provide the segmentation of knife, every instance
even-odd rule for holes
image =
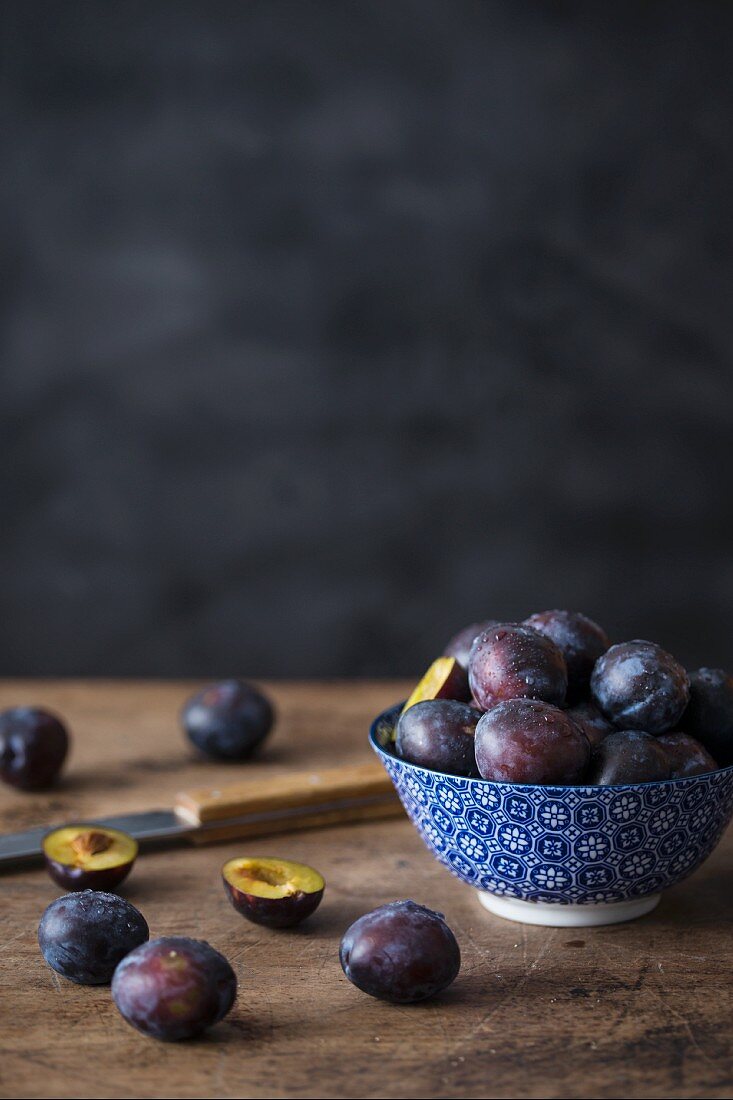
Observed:
[[[280,832],[395,816],[403,811],[389,777],[377,761],[364,764],[260,778],[218,787],[202,787],[178,794],[173,808],[75,820],[67,823],[107,826],[129,833],[143,846],[155,846],[183,841],[201,844],[231,839],[268,835]],[[0,870],[36,862],[42,857],[41,841],[52,826],[48,825],[0,837]]]

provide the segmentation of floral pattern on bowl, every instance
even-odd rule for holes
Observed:
[[[575,906],[622,902],[657,894],[695,871],[716,846],[733,813],[733,767],[686,779],[620,786],[532,786],[457,777],[424,769],[396,757],[387,746],[385,731],[393,727],[399,713],[399,705],[381,714],[372,725],[370,740],[390,776],[407,813],[430,851],[455,875],[477,889],[502,898]]]

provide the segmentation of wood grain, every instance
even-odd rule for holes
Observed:
[[[378,760],[373,759],[359,764],[345,764],[341,767],[317,770],[295,771],[284,774],[243,780],[214,787],[206,786],[179,793],[176,797],[176,807],[186,811],[195,823],[205,824],[260,812],[294,810],[336,802],[345,802],[388,795],[393,802],[399,803],[389,778]]]
[[[53,974],[40,958],[35,937],[39,915],[58,891],[41,870],[0,876],[0,1094],[4,1097],[324,1097],[328,1098],[507,1097],[730,1097],[733,1090],[733,991],[730,950],[733,921],[733,846],[729,836],[698,874],[667,893],[655,913],[632,924],[577,931],[523,927],[485,914],[470,891],[435,862],[405,818],[263,838],[253,847],[230,841],[214,848],[183,848],[143,856],[124,891],[145,912],[153,934],[187,934],[207,939],[230,958],[239,976],[240,995],[232,1014],[200,1042],[174,1045],[158,1044],[137,1034],[118,1017],[107,989],[76,987]],[[192,684],[5,684],[0,687],[0,706],[32,701],[52,706],[68,718],[76,740],[65,783],[49,796],[0,791],[0,827],[6,830],[67,817],[171,804],[177,791],[253,775],[283,775],[287,770],[369,761],[366,732],[371,715],[405,694],[405,684],[272,684],[281,718],[271,744],[260,761],[243,768],[202,763],[190,752],[177,730],[177,713]],[[392,1007],[363,996],[344,979],[338,963],[338,940],[349,922],[375,905],[406,895],[445,912],[461,944],[464,965],[456,984],[439,999],[414,1007]],[[284,856],[315,865],[327,878],[325,901],[311,921],[292,933],[276,933],[248,924],[229,907],[219,880],[221,862],[243,852]]]
[[[176,811],[197,827],[191,838],[196,843],[206,844],[227,839],[272,835],[278,833],[402,815],[404,811],[391,782],[380,762],[374,757],[366,762],[319,770],[311,769],[242,780],[213,787],[207,786],[178,793],[175,802]],[[248,818],[238,824],[236,818]]]

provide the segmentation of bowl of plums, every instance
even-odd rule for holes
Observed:
[[[688,670],[654,641],[634,640],[613,644],[602,628],[583,614],[562,610],[535,613],[521,623],[489,620],[470,624],[450,641],[407,700],[386,710],[372,724],[370,740],[393,782],[406,811],[428,848],[452,873],[477,890],[482,906],[496,915],[526,923],[556,926],[583,926],[614,923],[642,916],[656,907],[663,890],[691,874],[712,853],[733,813],[733,678],[721,669]]]

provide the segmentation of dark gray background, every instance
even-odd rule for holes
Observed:
[[[2,3],[2,189],[3,349],[0,391],[0,673],[11,674],[275,675],[412,674],[466,621],[483,615],[516,618],[550,605],[578,608],[601,620],[615,637],[652,636],[690,663],[733,663],[733,470],[731,466],[733,6],[720,3],[573,4],[407,0],[356,2],[18,2]]]

